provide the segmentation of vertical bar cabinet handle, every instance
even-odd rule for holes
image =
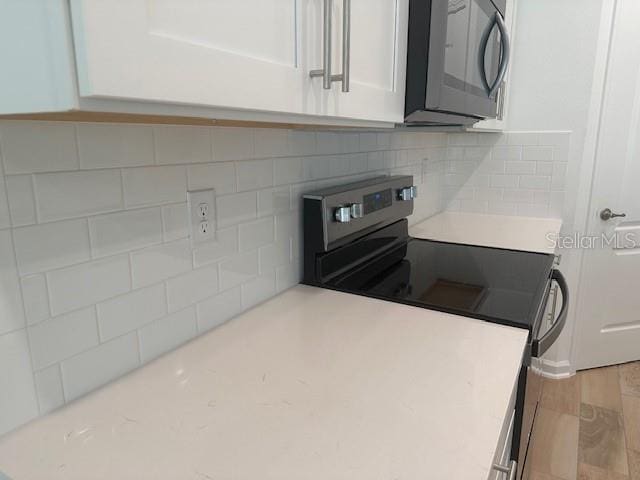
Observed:
[[[311,70],[309,74],[311,78],[322,76],[323,82],[323,88],[327,90],[331,89],[332,78],[331,73],[331,40],[332,18],[332,0],[324,0],[323,9],[323,49],[322,53],[323,61],[323,65],[322,69]]]
[[[343,0],[343,41],[342,64],[342,92],[349,92],[350,84],[350,47],[351,13],[351,0]]]

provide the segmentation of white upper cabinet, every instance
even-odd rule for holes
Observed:
[[[80,96],[105,97],[233,108],[243,108],[276,112],[303,113],[303,97],[306,80],[301,62],[299,13],[296,0],[71,0],[71,7],[76,51]]]
[[[328,29],[323,14],[324,0],[310,0],[312,6],[312,23],[309,27],[309,36],[305,44],[308,58],[313,68],[323,69],[325,65],[323,58],[323,44],[324,32],[331,31],[331,75],[344,75],[345,65],[349,75],[348,92],[343,92],[343,80],[337,80],[332,83],[330,91],[322,89],[322,77],[313,79],[312,95],[307,98],[308,102],[321,109],[322,114],[339,117],[358,118],[402,123],[404,118],[405,83],[408,17],[408,0],[333,0],[329,2],[332,6],[331,24]],[[344,23],[345,7],[349,12],[349,23]],[[346,35],[350,41],[345,42]]]
[[[0,0],[0,58],[6,73],[0,81],[0,115],[37,113],[82,112],[164,115],[230,120],[368,127],[388,127],[403,120],[409,0]],[[325,90],[322,78],[309,76],[312,70],[323,69],[325,40],[332,40],[327,52],[334,80]],[[344,91],[338,77],[345,67],[349,73],[349,91]],[[345,23],[345,6],[350,13]]]
[[[408,0],[183,0],[71,0],[70,4],[77,70],[79,96],[84,99],[97,100],[111,99],[278,113],[385,122],[402,122],[404,109]],[[341,75],[344,64],[350,73],[349,92],[342,92],[342,82],[335,80],[327,91],[321,77],[312,78],[309,71],[323,68],[323,46],[326,32],[331,34],[331,74]],[[350,10],[350,22],[343,22],[345,6]],[[331,19],[325,22],[325,4],[330,7]],[[343,41],[348,30],[350,42]]]

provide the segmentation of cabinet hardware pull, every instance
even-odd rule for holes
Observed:
[[[323,11],[323,54],[323,68],[319,69],[311,70],[309,74],[311,78],[319,77],[323,77],[323,88],[327,90],[331,89],[331,84],[333,80],[331,73],[331,44],[332,22],[332,0],[324,0]]]
[[[342,81],[342,92],[349,92],[350,86],[350,42],[351,20],[351,0],[343,0],[343,23],[342,21],[343,35],[342,64],[342,73],[338,74],[331,74],[331,49],[332,17],[332,0],[324,0],[323,66],[323,68],[310,71],[310,78],[323,77],[323,88],[329,90],[333,82]]]
[[[349,92],[350,84],[350,41],[351,19],[351,0],[343,0],[343,41],[342,64],[342,92]]]
[[[508,466],[504,466],[499,464],[494,464],[493,469],[502,473],[506,474],[506,480],[515,480],[516,475],[517,471],[517,462],[513,459]]]

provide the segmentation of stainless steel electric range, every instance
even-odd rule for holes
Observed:
[[[563,275],[554,268],[554,255],[418,239],[409,236],[407,218],[412,212],[417,191],[411,176],[375,177],[355,183],[323,189],[304,195],[304,283],[312,285],[465,316],[529,330],[529,338],[518,383],[511,443],[511,459],[508,465],[495,465],[496,470],[505,474],[507,479],[526,478],[528,445],[540,398],[541,384],[537,371],[531,367],[531,359],[542,355],[558,338],[566,322],[569,293]],[[562,306],[556,315],[555,300],[557,287],[562,292]]]

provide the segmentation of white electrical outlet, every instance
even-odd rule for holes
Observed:
[[[192,244],[199,244],[216,240],[215,215],[215,193],[212,188],[207,190],[187,191],[188,201],[188,207],[190,218],[190,231]]]

